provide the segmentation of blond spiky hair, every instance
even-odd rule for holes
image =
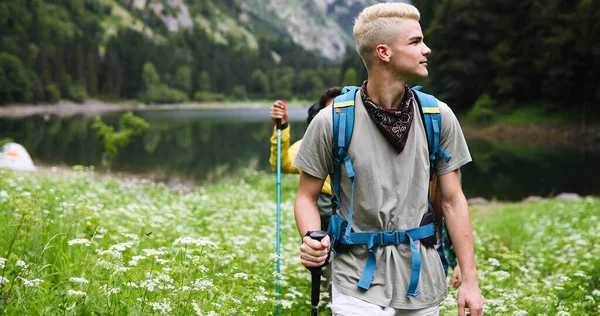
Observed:
[[[390,44],[399,29],[392,26],[403,19],[413,19],[419,21],[420,14],[417,8],[407,3],[379,3],[366,8],[356,17],[353,30],[356,49],[368,70],[375,47],[380,44]]]

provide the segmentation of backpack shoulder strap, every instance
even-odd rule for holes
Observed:
[[[443,150],[439,146],[440,139],[441,121],[440,110],[436,98],[432,95],[421,92],[421,86],[412,87],[412,90],[415,94],[420,107],[427,136],[429,152],[430,168],[430,177],[432,176],[435,170],[435,161],[437,157],[442,157],[447,163],[451,157]]]
[[[352,137],[354,121],[354,113],[355,97],[358,87],[354,86],[345,86],[342,90],[342,94],[336,97],[332,106],[333,116],[333,159],[334,165],[333,188],[335,196],[339,197],[341,174],[341,163],[348,157],[347,152]],[[351,172],[353,175],[353,170],[347,170],[347,172]],[[339,207],[340,200],[336,199]]]

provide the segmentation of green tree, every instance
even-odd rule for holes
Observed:
[[[352,68],[347,69],[344,76],[343,83],[344,86],[354,86],[362,84],[358,81],[357,76],[357,74],[356,69],[351,67]]]
[[[28,84],[26,78],[26,72],[19,59],[15,56],[5,53],[0,53],[0,104],[12,102],[22,102],[28,93]]]
[[[142,76],[145,86],[147,89],[160,84],[161,83],[159,74],[158,73],[155,67],[152,63],[148,62],[143,65],[143,72]]]
[[[120,118],[119,125],[119,131],[115,132],[114,127],[105,124],[98,115],[91,127],[91,128],[96,131],[97,136],[102,139],[104,146],[104,151],[102,161],[102,165],[110,170],[110,168],[117,154],[119,149],[125,146],[131,142],[133,137],[141,134],[149,128],[149,124],[143,119],[134,115],[132,112],[127,112]]]
[[[270,74],[271,78],[271,85],[273,88],[273,93],[280,98],[287,99],[291,98],[293,95],[293,86],[295,74],[293,68],[289,67],[282,67],[273,69]]]
[[[173,84],[172,86],[177,89],[182,91],[188,94],[190,93],[192,88],[191,75],[191,71],[189,67],[185,67],[183,66],[178,68],[177,68]]]
[[[202,71],[199,76],[197,91],[203,92],[207,92],[211,91],[211,79],[210,74],[206,71]]]
[[[252,72],[251,77],[251,92],[264,95],[269,93],[271,92],[270,85],[268,77],[262,70],[258,69],[257,69]]]

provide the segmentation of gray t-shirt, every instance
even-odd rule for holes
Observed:
[[[359,93],[356,96],[354,132],[348,150],[356,175],[354,196],[353,229],[357,232],[406,230],[417,227],[428,208],[429,163],[427,139],[419,109],[415,108],[414,120],[404,149],[400,154],[387,141],[366,112]],[[334,284],[341,293],[355,297],[376,305],[401,309],[419,309],[441,304],[447,295],[446,279],[438,253],[433,247],[426,247],[416,240],[421,256],[421,271],[417,290],[422,292],[416,297],[406,296],[411,274],[411,253],[409,244],[374,247],[377,264],[375,274],[368,291],[361,290],[357,285],[365,266],[368,252],[366,245],[355,245],[345,252],[338,252],[332,261]],[[332,110],[330,106],[321,111],[310,124],[292,166],[321,179],[333,173],[332,150]],[[459,123],[451,109],[445,104],[438,101],[441,114],[440,148],[453,158],[447,163],[442,159],[436,160],[436,174],[442,175],[455,170],[472,160]],[[342,209],[337,212],[342,218],[347,219],[351,195],[350,181],[342,163],[341,191]]]

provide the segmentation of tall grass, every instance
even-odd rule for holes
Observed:
[[[34,315],[94,314],[145,315],[149,314],[206,315],[267,315],[275,312],[275,187],[272,177],[249,172],[244,180],[202,188],[190,193],[176,193],[160,185],[141,180],[120,181],[113,179],[101,179],[89,172],[70,172],[64,175],[18,174],[0,170],[0,266],[2,285],[0,296],[0,309],[11,315],[24,313]],[[292,176],[283,178],[284,198],[282,220],[282,305],[284,314],[308,306],[309,273],[299,262],[298,237],[293,220],[291,194],[297,179]]]
[[[182,192],[146,180],[125,180],[99,176],[90,171],[19,174],[0,169],[0,312],[9,315],[107,315],[273,315],[276,303],[275,282],[275,179],[273,175],[248,171],[243,179]],[[475,212],[473,216],[480,283],[486,302],[486,314],[495,315],[598,315],[600,260],[600,199],[588,198],[577,202],[549,201]],[[309,273],[299,262],[299,237],[296,231],[292,212],[297,176],[285,175],[282,180],[281,306],[283,315],[307,315],[310,308]],[[457,315],[452,291],[442,308],[442,315]]]
[[[509,205],[498,208],[489,208],[477,210],[473,219],[475,248],[480,286],[485,299],[485,313],[492,315],[600,315],[600,199],[588,197],[582,200],[569,202],[552,200]],[[456,315],[456,291],[454,290],[443,305],[442,315]]]

